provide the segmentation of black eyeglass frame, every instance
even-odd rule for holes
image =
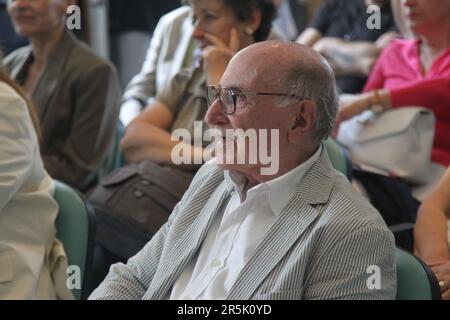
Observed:
[[[224,114],[229,115],[233,115],[236,111],[236,101],[238,96],[246,96],[244,97],[253,96],[282,96],[294,98],[300,100],[309,100],[306,98],[304,98],[298,95],[293,94],[279,93],[254,92],[250,91],[242,91],[231,88],[221,87],[216,87],[208,84],[207,89],[207,97],[208,107],[211,107],[214,102],[218,99],[221,105],[221,110]],[[226,105],[222,100],[220,96],[222,90],[230,92],[233,102],[233,108],[232,112],[227,112]],[[215,92],[215,98],[210,100],[210,93]]]

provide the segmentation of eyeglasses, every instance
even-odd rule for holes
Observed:
[[[220,103],[222,112],[227,115],[233,115],[236,111],[236,105],[237,97],[244,97],[244,99],[254,96],[283,96],[288,97],[295,98],[299,100],[303,100],[305,99],[297,95],[292,94],[274,93],[266,93],[258,92],[242,91],[232,88],[228,88],[216,87],[209,85],[207,88],[207,101],[209,108],[218,98]]]

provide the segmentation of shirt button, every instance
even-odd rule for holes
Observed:
[[[220,259],[214,259],[212,262],[212,267],[218,267],[222,264],[221,263]]]
[[[136,198],[140,198],[144,196],[143,192],[139,190],[135,190],[133,193],[134,197]]]

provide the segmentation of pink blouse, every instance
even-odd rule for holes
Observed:
[[[433,63],[429,71],[423,75],[420,59],[420,40],[395,40],[384,50],[377,62],[364,88],[364,92],[384,88],[390,90],[393,107],[412,106],[420,106],[428,108],[434,112],[436,119],[436,131],[432,154],[432,160],[445,166],[450,165],[450,47],[445,50]]]

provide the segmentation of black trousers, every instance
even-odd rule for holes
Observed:
[[[417,211],[420,205],[418,201],[413,198],[411,188],[407,183],[400,179],[383,176],[363,171],[353,170],[353,178],[362,184],[369,195],[371,203],[380,213],[388,226],[392,227],[396,225],[408,223],[414,224],[416,220]],[[413,228],[394,233],[396,245],[411,252],[413,251]]]

